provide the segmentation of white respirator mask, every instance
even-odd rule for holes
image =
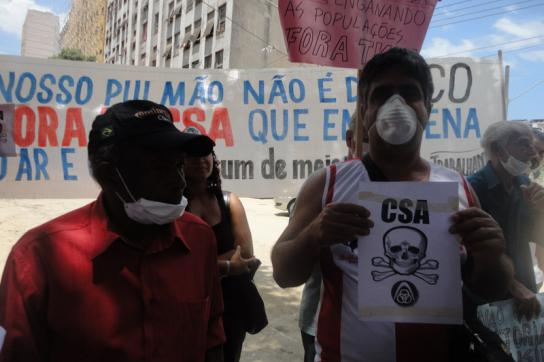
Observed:
[[[528,175],[531,169],[531,162],[525,162],[521,161],[510,155],[509,156],[506,162],[500,160],[503,167],[510,175],[514,177],[524,175]]]
[[[386,142],[393,145],[401,145],[410,141],[414,136],[417,130],[418,120],[417,114],[413,108],[406,104],[404,98],[394,93],[378,110],[375,124],[378,135]]]
[[[164,225],[172,222],[182,216],[188,204],[188,200],[183,196],[179,204],[175,204],[165,203],[142,198],[135,200],[118,169],[116,170],[125,189],[131,198],[133,202],[127,202],[117,193],[116,193],[120,200],[123,202],[126,214],[131,219],[141,224],[149,225],[153,224],[160,225]]]

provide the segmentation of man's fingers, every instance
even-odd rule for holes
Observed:
[[[467,219],[471,219],[477,217],[485,217],[490,218],[490,216],[484,211],[476,207],[472,207],[465,209],[457,212],[452,215],[452,219],[456,222],[460,222],[462,220]]]
[[[531,298],[524,298],[520,299],[514,298],[514,310],[517,318],[521,320],[523,317],[527,320],[531,320],[531,319],[536,317],[540,314],[541,308],[540,304],[535,296]]]
[[[361,216],[350,214],[346,214],[340,213],[330,210],[323,216],[323,221],[326,223],[333,222],[331,223],[341,224],[347,226],[368,228],[374,226],[373,221],[369,219],[365,216]]]
[[[462,234],[463,243],[468,246],[470,246],[474,243],[480,242],[485,240],[500,239],[502,238],[502,231],[495,227],[481,227],[470,232]]]
[[[493,239],[488,239],[475,242],[469,244],[465,244],[469,253],[480,253],[482,257],[486,258],[486,254],[490,257],[496,257],[500,253],[504,252],[504,240],[501,238],[497,238]]]
[[[363,206],[349,203],[330,203],[325,208],[325,213],[329,210],[333,211],[337,213],[355,215],[362,217],[366,217],[370,216],[370,211]]]
[[[348,242],[357,239],[358,236],[362,236],[370,234],[370,228],[366,227],[355,227],[330,221],[323,225],[323,233],[324,243],[327,244],[331,243]]]
[[[450,232],[456,234],[463,234],[485,227],[494,227],[497,225],[495,221],[489,217],[485,216],[479,217],[474,217],[470,219],[463,219],[453,224],[450,228]]]

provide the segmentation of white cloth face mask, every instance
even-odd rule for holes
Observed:
[[[401,145],[410,141],[414,136],[416,132],[418,123],[418,118],[414,109],[405,103],[404,98],[399,95],[394,94],[379,108],[375,124],[378,135],[386,142],[393,145]]]
[[[500,160],[503,167],[510,175],[514,177],[524,175],[528,175],[531,170],[531,162],[525,162],[521,161],[510,155],[509,156],[506,162]]]
[[[179,204],[172,204],[149,200],[142,198],[135,200],[118,169],[116,170],[125,189],[131,198],[133,202],[126,202],[117,192],[117,195],[124,205],[125,211],[128,217],[134,221],[142,224],[149,225],[153,224],[160,225],[164,225],[170,223],[178,218],[182,216],[188,204],[188,200],[183,196]]]

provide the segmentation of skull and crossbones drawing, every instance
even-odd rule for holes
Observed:
[[[375,270],[370,273],[374,281],[381,281],[392,276],[397,274],[404,275],[413,275],[431,285],[435,285],[440,277],[436,274],[429,274],[420,272],[420,270],[436,270],[439,266],[439,262],[433,259],[423,260],[425,258],[427,249],[427,237],[421,230],[408,226],[398,226],[389,230],[384,234],[383,239],[384,254],[387,258],[387,260],[381,257],[372,257],[372,265],[378,267],[385,267],[389,269],[383,271]]]

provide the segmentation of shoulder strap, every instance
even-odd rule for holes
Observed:
[[[222,191],[223,202],[224,202],[226,216],[230,219],[231,215],[230,210],[230,196],[231,192],[227,191]]]
[[[460,173],[460,176],[462,180],[464,189],[467,199],[469,207],[472,207],[476,205],[473,194],[471,192],[466,179],[464,175]]]
[[[222,191],[222,194],[225,205],[228,208],[230,208],[230,192],[228,191]]]
[[[334,195],[334,186],[336,178],[336,173],[337,169],[335,164],[332,164],[329,168],[329,180],[326,194],[325,205],[331,203],[333,199]]]
[[[384,174],[382,172],[370,157],[368,153],[366,153],[361,160],[365,167],[369,177],[371,181],[388,181]]]

